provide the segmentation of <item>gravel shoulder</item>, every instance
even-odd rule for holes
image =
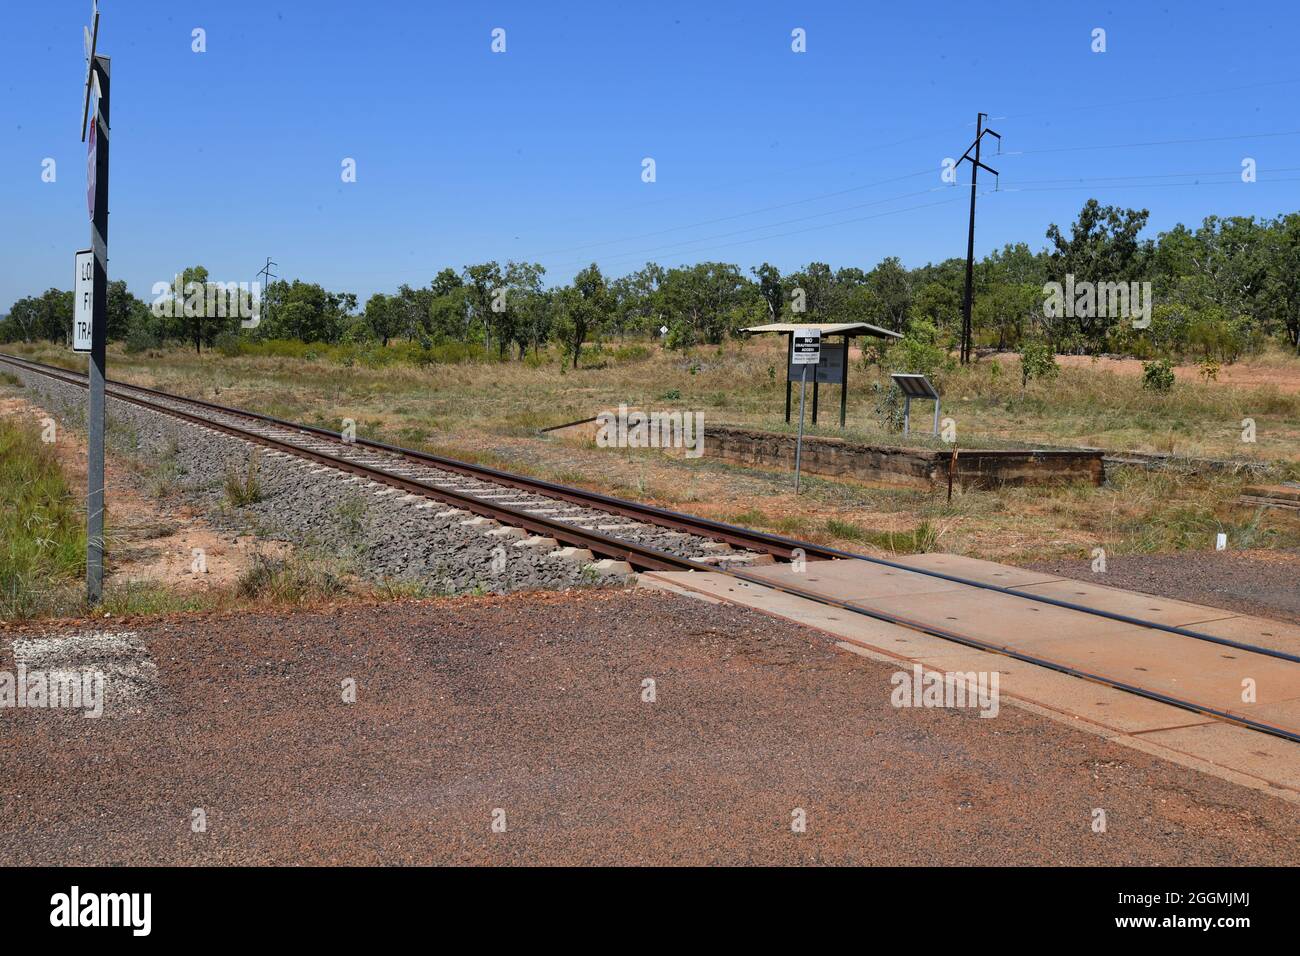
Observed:
[[[131,647],[156,667],[127,707],[91,720],[66,712],[0,709],[0,864],[417,864],[1209,864],[1294,865],[1300,862],[1300,833],[1292,804],[1132,751],[1009,706],[989,720],[970,711],[891,707],[891,667],[841,652],[812,632],[741,609],[645,591],[577,591],[168,619],[131,626]],[[30,630],[0,637],[0,671],[15,668],[11,640],[41,635]],[[1106,810],[1106,832],[1091,828],[1097,808]],[[806,813],[806,832],[791,831],[796,810]],[[356,703],[343,700],[347,680],[356,680]],[[655,701],[645,701],[646,679],[654,679]]]

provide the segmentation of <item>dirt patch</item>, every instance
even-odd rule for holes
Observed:
[[[110,452],[106,457],[105,476],[108,575],[106,585],[155,584],[182,592],[203,592],[228,588],[236,582],[253,562],[255,555],[282,556],[288,548],[280,542],[261,541],[251,536],[234,537],[214,531],[199,512],[171,498],[151,494],[143,487],[150,473]],[[83,436],[58,422],[53,446],[70,488],[83,500],[86,493],[88,451]],[[57,420],[46,409],[21,397],[0,398],[0,416],[28,420],[44,428],[45,422]]]
[[[1218,384],[1244,388],[1274,387],[1284,393],[1300,393],[1300,368],[1294,366],[1271,366],[1263,362],[1222,364],[1214,381]],[[1057,355],[1056,360],[1059,366],[1070,368],[1086,368],[1126,376],[1141,376],[1143,372],[1143,360],[1132,358],[1093,357],[1076,355]],[[1202,385],[1206,380],[1202,377],[1200,366],[1196,364],[1174,365],[1175,380]],[[1019,356],[1011,353],[1001,353],[991,357],[996,361],[1018,366]]]
[[[123,721],[53,720],[38,712],[13,713],[5,732],[8,759],[0,784],[0,863],[121,864],[920,864],[1296,865],[1300,856],[1294,806],[1009,707],[987,720],[968,710],[891,707],[891,667],[838,651],[816,633],[741,609],[651,592],[578,592],[335,608],[318,612],[205,615],[136,625],[159,668],[155,710]],[[1107,832],[1092,832],[1094,808],[1106,809]],[[195,809],[203,810],[206,830],[192,830]],[[646,679],[654,679],[654,702],[645,700]]]

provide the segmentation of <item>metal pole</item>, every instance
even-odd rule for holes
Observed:
[[[910,396],[905,396],[904,427],[903,433],[905,437],[909,434],[910,428]]]
[[[785,416],[785,423],[789,424],[791,416],[792,384],[789,376],[789,369],[792,362],[793,348],[793,331],[787,337],[787,372],[786,393]]]
[[[939,430],[938,426],[939,426],[940,400],[936,398],[934,406],[934,415],[933,434],[937,436]]]
[[[93,67],[97,74],[100,94],[94,119],[96,124],[95,195],[91,239],[94,257],[92,320],[92,347],[89,360],[86,578],[88,603],[93,606],[102,601],[104,568],[104,487],[105,403],[104,390],[106,367],[109,160],[110,138],[110,90],[111,62],[109,58],[95,55]]]
[[[983,133],[982,123],[985,114],[977,113],[977,133],[974,144],[975,154],[971,168],[972,180],[971,184],[967,258],[965,274],[965,289],[963,307],[963,322],[960,360],[962,365],[970,363],[972,328],[973,257],[974,249],[975,215],[977,178],[980,161],[980,145]]]
[[[811,419],[813,425],[817,424],[819,401],[819,382],[815,373],[814,378],[814,382]]]
[[[842,430],[845,426],[846,416],[847,390],[847,370],[849,363],[849,336],[845,333],[844,340],[844,357],[841,374],[840,426]]]
[[[808,364],[802,366],[800,409],[795,466],[795,491],[797,495],[800,490],[801,451],[804,425],[804,414],[806,390],[806,383]]]

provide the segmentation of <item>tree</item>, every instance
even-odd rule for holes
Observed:
[[[27,297],[17,300],[11,308],[5,322],[0,324],[0,341],[12,341],[20,339],[26,342],[47,340],[70,343],[74,308],[74,292],[50,288],[39,297]]]
[[[572,355],[572,368],[577,369],[581,350],[587,339],[598,332],[607,315],[609,299],[607,286],[597,264],[593,263],[576,275],[572,286],[563,288],[556,294],[554,324],[555,333],[567,355]]]
[[[886,257],[866,277],[872,310],[879,317],[878,322],[893,331],[903,331],[907,325],[907,321],[912,302],[912,293],[910,276],[897,257]]]
[[[257,337],[266,339],[290,338],[305,342],[319,342],[334,343],[340,341],[349,317],[357,307],[357,295],[349,292],[329,292],[317,283],[308,283],[295,279],[291,283],[283,280],[270,284],[264,295],[264,313],[268,314],[257,328]]]
[[[126,338],[131,328],[141,324],[148,324],[150,317],[149,305],[132,295],[122,279],[108,282],[106,311],[107,325],[107,338],[111,340],[121,340]]]
[[[364,318],[366,325],[383,346],[387,347],[389,340],[401,330],[402,318],[399,304],[393,298],[377,292],[367,300],[364,311]]]
[[[812,262],[801,270],[790,275],[786,281],[786,289],[793,299],[801,295],[803,306],[802,314],[796,313],[795,321],[821,322],[831,321],[841,298],[841,287],[837,286],[833,272],[827,263]]]
[[[201,354],[203,344],[210,344],[215,337],[206,321],[207,317],[207,301],[206,288],[208,280],[208,272],[204,266],[187,267],[182,273],[180,279],[180,288],[183,299],[178,303],[174,303],[173,319],[178,319],[184,336],[195,344],[196,353]]]
[[[655,333],[661,324],[664,308],[662,289],[666,271],[655,263],[649,262],[642,268],[611,282],[609,288],[613,311],[613,330],[620,335],[631,332]]]
[[[765,261],[760,267],[751,267],[751,271],[759,281],[759,292],[767,308],[769,320],[773,322],[779,321],[784,307],[784,299],[785,293],[779,269]]]
[[[500,266],[495,260],[485,263],[465,266],[462,272],[467,288],[467,300],[470,310],[468,315],[482,324],[485,349],[490,343],[490,334],[499,324],[504,332],[505,321],[503,313],[494,313],[493,308],[493,301],[503,282]],[[469,329],[467,324],[464,337],[469,338]],[[500,349],[504,354],[504,344]]]
[[[680,334],[674,338],[682,345],[689,345],[701,340],[716,345],[736,326],[732,319],[738,315],[747,291],[752,291],[753,287],[735,265],[706,261],[693,266],[673,269],[666,273],[662,289],[667,313],[680,327]]]
[[[1285,330],[1291,346],[1300,352],[1300,213],[1291,213],[1271,223],[1263,254],[1267,265],[1267,277],[1258,297],[1260,316],[1270,325]]]
[[[547,324],[547,302],[542,290],[542,278],[546,270],[541,264],[510,261],[507,265],[504,278],[506,291],[505,301],[507,317],[501,324],[503,336],[507,333],[517,345],[520,359],[524,357],[529,344],[536,345],[543,326]],[[504,357],[506,341],[504,337],[500,340],[500,355]]]
[[[1152,243],[1137,240],[1149,217],[1149,210],[1120,209],[1112,206],[1101,206],[1096,199],[1091,198],[1084,204],[1067,240],[1055,223],[1051,224],[1045,234],[1055,247],[1049,255],[1049,273],[1054,281],[1065,283],[1071,274],[1076,283],[1084,281],[1094,283],[1125,282],[1139,278],[1152,252]],[[1079,332],[1094,348],[1102,343],[1115,316],[1100,316],[1095,314],[1076,314],[1075,318]]]

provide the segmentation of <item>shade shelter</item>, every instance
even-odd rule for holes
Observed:
[[[779,333],[785,335],[787,340],[787,378],[785,420],[789,424],[791,417],[792,382],[799,376],[792,363],[793,336],[796,329],[815,328],[820,331],[822,340],[821,361],[815,368],[811,421],[816,424],[818,411],[818,387],[821,383],[841,385],[840,410],[840,428],[845,426],[847,399],[847,375],[849,342],[852,337],[864,335],[887,339],[900,339],[902,335],[867,323],[830,323],[802,322],[798,323],[773,323],[742,329],[747,334]],[[842,336],[841,344],[825,344],[828,336]]]

